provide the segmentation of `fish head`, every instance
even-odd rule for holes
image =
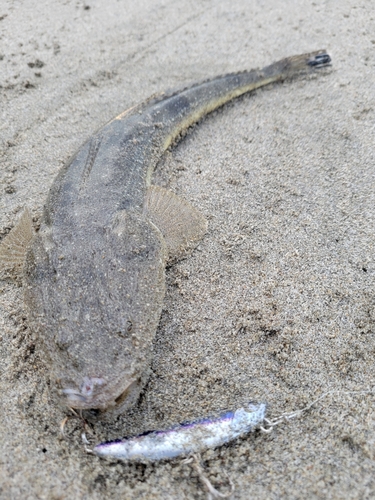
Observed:
[[[77,409],[97,409],[103,412],[112,410],[121,411],[135,402],[146,380],[151,360],[152,346],[161,311],[165,289],[165,248],[157,229],[147,227],[146,222],[137,220],[127,228],[125,224],[119,229],[91,234],[84,242],[70,242],[68,237],[47,236],[42,233],[36,238],[26,266],[27,280],[25,298],[32,324],[37,331],[51,366],[51,378],[54,391],[64,405]]]

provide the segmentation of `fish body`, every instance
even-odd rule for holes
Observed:
[[[208,418],[180,425],[164,431],[156,431],[130,438],[99,444],[94,447],[93,453],[103,458],[107,458],[143,462],[165,460],[200,452],[218,447],[247,433],[263,422],[266,412],[266,404],[257,405],[250,403],[246,409],[242,408],[224,413],[216,418]]]
[[[152,345],[161,312],[165,290],[165,267],[168,260],[178,259],[199,242],[206,229],[205,218],[187,202],[166,190],[151,185],[152,172],[163,153],[192,125],[204,116],[234,98],[265,85],[308,73],[331,62],[327,52],[319,51],[285,59],[262,69],[226,75],[192,86],[182,91],[152,99],[121,114],[93,135],[78,151],[60,172],[50,190],[39,232],[33,236],[30,230],[30,218],[26,211],[19,224],[0,245],[0,263],[22,265],[25,299],[30,325],[36,332],[51,366],[51,385],[64,405],[78,409],[92,409],[117,413],[134,403],[147,378],[152,352]]]

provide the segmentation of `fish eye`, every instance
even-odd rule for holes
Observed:
[[[131,320],[127,320],[125,323],[125,327],[120,330],[117,331],[117,334],[121,337],[126,338],[128,333],[129,334],[132,333],[133,329],[133,323]]]

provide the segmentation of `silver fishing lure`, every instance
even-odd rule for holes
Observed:
[[[224,413],[216,418],[207,418],[184,424],[162,431],[153,431],[135,437],[97,444],[91,452],[101,457],[106,458],[144,462],[170,459],[195,453],[218,447],[234,439],[251,431],[265,419],[266,405],[249,403],[246,409],[242,408]]]

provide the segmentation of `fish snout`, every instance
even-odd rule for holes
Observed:
[[[98,395],[102,387],[106,385],[106,381],[104,379],[97,377],[83,377],[79,390],[71,387],[67,387],[62,389],[62,393],[66,401],[67,406],[72,408],[83,409],[88,409],[95,408],[99,402],[96,400]]]
[[[138,398],[141,386],[138,378],[131,378],[121,379],[113,381],[98,377],[85,376],[77,383],[71,379],[58,380],[59,393],[62,398],[64,405],[74,409],[85,410],[100,410],[103,412],[114,412],[118,413],[135,403]]]

